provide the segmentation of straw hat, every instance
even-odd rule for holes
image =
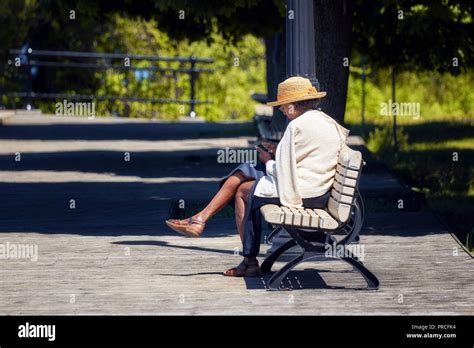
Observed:
[[[314,86],[313,87],[309,79],[298,76],[294,76],[296,77],[291,77],[282,82],[278,86],[278,90],[277,101],[272,102],[268,102],[267,105],[276,106],[290,103],[294,102],[321,98],[325,96],[327,92],[318,92]]]

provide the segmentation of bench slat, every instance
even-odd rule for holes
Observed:
[[[339,163],[336,168],[336,171],[342,175],[342,176],[354,179],[357,179],[359,174],[359,171],[346,168],[342,167]]]
[[[345,223],[348,219],[350,214],[350,210],[351,206],[347,204],[340,203],[335,200],[331,197],[330,196],[328,203],[328,209],[332,216],[341,223]]]
[[[341,175],[340,173],[336,172],[335,176],[335,180],[344,186],[353,187],[355,187],[357,183],[355,179],[348,178]]]
[[[310,222],[310,227],[318,228],[319,226],[319,216],[314,211],[310,209],[306,209],[306,210],[310,216],[311,217]]]
[[[355,151],[344,145],[340,152],[339,156],[338,163],[345,167],[356,170],[360,170],[360,169],[362,165],[362,155],[359,151]]]
[[[352,204],[353,196],[343,195],[335,190],[332,190],[331,193],[331,197],[335,200],[340,203],[351,204]]]
[[[328,213],[324,210],[320,209],[314,209],[314,211],[319,217],[319,227],[322,228],[332,230],[337,229],[339,225],[337,221]]]
[[[282,206],[281,209],[284,215],[283,221],[287,224],[292,225],[294,225],[293,214],[291,210],[288,207]]]
[[[260,210],[265,220],[270,223],[275,224],[283,224],[284,222],[283,220],[284,214],[282,214],[281,207],[277,205],[269,204],[260,208]]]
[[[310,228],[330,230],[335,230],[348,221],[356,192],[357,182],[363,162],[361,153],[344,146],[340,153],[337,165],[330,197],[328,201],[327,211],[322,209],[296,208],[292,208],[274,205],[265,205],[260,209],[264,218],[268,223],[298,226],[305,228]]]
[[[300,213],[302,217],[301,225],[304,226],[310,226],[311,224],[311,217],[307,211],[303,208],[297,208]]]
[[[293,217],[293,225],[297,226],[301,226],[302,224],[302,216],[300,212],[299,212],[297,208],[291,207],[290,208],[291,213],[292,211]]]
[[[334,181],[333,186],[333,190],[348,196],[353,196],[355,192],[355,189],[351,187],[341,185],[341,184],[336,181]]]

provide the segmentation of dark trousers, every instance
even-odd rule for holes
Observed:
[[[249,201],[249,205],[246,210],[244,239],[243,246],[243,255],[247,257],[257,257],[260,251],[262,225],[262,217],[260,211],[260,207],[267,204],[272,204],[281,205],[280,198],[273,198],[253,196]],[[306,208],[317,208],[321,209],[326,207],[330,194],[329,192],[321,196],[303,199],[303,206]]]

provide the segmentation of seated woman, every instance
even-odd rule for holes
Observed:
[[[320,98],[325,96],[327,92],[318,92],[307,78],[292,77],[279,84],[277,101],[267,104],[273,106],[281,105],[281,109],[290,121],[278,146],[265,142],[262,148],[258,148],[260,163],[254,167],[249,163],[242,163],[220,182],[220,189],[207,206],[197,214],[185,220],[166,220],[167,225],[174,230],[189,237],[200,237],[207,221],[228,203],[234,207],[237,228],[242,242],[244,259],[237,267],[227,270],[223,275],[232,276],[260,276],[260,270],[257,257],[259,253],[262,227],[259,208],[266,204],[276,204],[291,207],[322,208],[326,207],[335,174],[339,151],[344,143],[349,132],[324,113],[316,109]]]

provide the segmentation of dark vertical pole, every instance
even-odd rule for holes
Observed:
[[[362,90],[361,110],[361,120],[362,130],[364,133],[365,127],[365,100],[366,92],[365,88],[366,76],[366,72],[365,59],[362,59],[362,72],[361,76]]]
[[[196,70],[195,72],[196,59],[193,55],[190,58],[191,65],[190,76],[190,111],[189,115],[192,117],[196,117],[195,108],[195,90]]]
[[[178,88],[177,75],[176,71],[172,71],[173,81],[174,97],[173,95],[174,99],[178,99]]]
[[[31,110],[33,108],[32,103],[32,98],[33,88],[32,83],[33,85],[32,78],[32,70],[33,66],[29,65],[31,58],[32,49],[28,47],[26,55],[27,67],[25,70],[27,74],[27,87],[28,95],[26,99],[26,103],[27,103],[26,107],[28,110],[28,106]]]
[[[266,66],[267,84],[267,101],[276,100],[277,96],[277,85],[286,78],[286,52],[285,48],[286,30],[282,30],[282,32],[275,33],[273,36],[265,39],[266,56],[267,68]],[[273,114],[269,128],[273,139],[280,140],[288,124],[288,120],[284,114],[277,108],[273,108]],[[281,21],[281,25],[285,28],[286,16]]]
[[[286,69],[287,77],[294,76],[301,76],[310,79],[314,87],[319,90],[319,83],[316,77],[315,66],[315,46],[314,23],[313,0],[287,0],[286,27]]]
[[[398,108],[397,107],[394,111],[392,107],[393,117],[393,133],[394,147],[395,151],[398,151],[398,147],[397,128],[397,112]],[[393,106],[396,102],[396,74],[395,67],[392,67],[392,104]]]
[[[308,78],[316,89],[320,90],[319,82],[316,77],[315,66],[315,46],[314,23],[313,0],[287,0],[286,5],[286,73],[287,77],[294,76],[300,76]],[[291,238],[285,231],[281,231],[272,239],[272,246],[268,251],[268,255],[277,249]],[[300,253],[293,249],[300,249],[299,247],[295,247],[284,253],[281,258],[293,257]]]

